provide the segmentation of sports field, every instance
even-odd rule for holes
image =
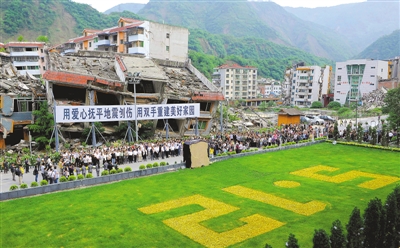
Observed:
[[[352,209],[356,206],[363,211],[370,199],[377,197],[385,201],[386,197],[400,181],[400,153],[357,147],[324,143],[307,147],[238,158],[216,163],[200,169],[186,170],[99,186],[4,202],[0,203],[1,218],[0,235],[0,247],[205,247],[263,247],[267,243],[275,247],[284,247],[290,232],[295,234],[301,247],[312,247],[312,237],[315,229],[324,228],[329,234],[333,220],[340,219],[346,225]]]

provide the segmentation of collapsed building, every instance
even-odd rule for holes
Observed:
[[[44,73],[43,77],[46,82],[48,100],[50,105],[56,102],[57,106],[68,105],[91,105],[90,96],[94,95],[94,105],[135,105],[135,90],[136,92],[136,104],[167,104],[190,103],[200,103],[200,116],[198,120],[192,119],[168,119],[170,137],[177,136],[190,136],[195,134],[195,125],[197,120],[199,135],[208,135],[213,125],[213,116],[220,101],[224,100],[222,93],[195,68],[191,65],[190,61],[182,62],[147,58],[143,56],[100,51],[79,51],[75,54],[62,56],[57,53],[49,53],[49,70]],[[74,123],[64,123],[58,128],[71,137],[79,135],[88,124]],[[161,136],[166,136],[166,121],[161,120],[153,120],[153,132]],[[114,126],[121,123],[103,123],[107,133],[112,133]],[[136,83],[129,80],[132,75],[139,75]]]
[[[47,100],[45,87],[41,80],[27,73],[26,75],[21,75],[15,66],[10,62],[9,55],[2,53],[0,57],[0,149],[5,149],[7,144],[14,144],[19,143],[21,139],[29,142],[29,133],[27,125],[32,124],[34,116],[33,118],[32,112],[37,109],[39,103]]]

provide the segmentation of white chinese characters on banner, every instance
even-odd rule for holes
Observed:
[[[105,105],[98,106],[94,106],[56,106],[56,123],[90,122],[97,122],[120,121],[135,120],[135,105],[115,105],[103,106]],[[136,116],[137,120],[164,119],[170,119],[193,118],[200,116],[200,105],[199,103],[192,104],[172,104],[150,105],[136,105],[137,112]]]

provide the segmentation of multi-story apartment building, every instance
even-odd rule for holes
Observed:
[[[4,46],[9,53],[11,60],[13,64],[17,69],[21,75],[26,75],[26,73],[35,76],[39,76],[45,72],[46,68],[46,60],[44,50],[45,42],[10,42]]]
[[[342,105],[360,100],[362,96],[367,94],[377,89],[379,80],[388,79],[389,66],[388,61],[365,59],[361,59],[357,60],[350,60],[343,62],[336,62],[336,75],[334,95],[334,100],[341,103]]]
[[[273,79],[270,79],[262,78],[258,80],[259,93],[263,98],[270,96],[271,94],[275,96],[276,97],[281,95],[282,91],[282,87],[280,82]]]
[[[329,91],[331,68],[330,66],[323,67],[317,66],[305,66],[304,63],[295,65],[293,68],[287,70],[285,74],[285,80],[282,91],[285,96],[285,103],[295,106],[302,107],[310,107],[313,101],[322,101],[322,95],[327,94]]]
[[[62,53],[75,53],[80,50],[99,51],[106,51],[122,53],[142,55],[147,58],[151,58],[181,62],[185,62],[188,57],[188,39],[189,33],[188,29],[184,28],[147,21],[141,21],[129,18],[125,18],[121,17],[118,22],[118,26],[101,30],[84,29],[83,36],[71,39],[57,48]]]
[[[214,68],[213,79],[213,84],[218,87],[219,87],[223,94],[226,99],[253,99],[257,98],[258,92],[257,72],[257,68],[249,66],[241,66],[237,64],[225,64],[217,68]]]

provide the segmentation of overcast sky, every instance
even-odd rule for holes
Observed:
[[[322,7],[332,6],[349,3],[364,2],[367,0],[270,0],[282,6],[299,7],[305,7],[309,8]],[[90,5],[94,8],[101,12],[103,12],[121,3],[147,3],[149,0],[113,0],[109,1],[101,0],[72,0],[80,3],[85,3]],[[257,1],[261,0],[254,0]],[[178,0],[176,1],[182,1]],[[212,1],[214,0],[209,0]]]

